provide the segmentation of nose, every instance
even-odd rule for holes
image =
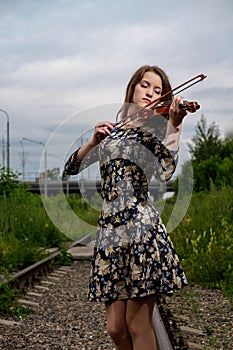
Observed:
[[[152,97],[153,95],[153,88],[152,87],[148,87],[146,93],[146,94],[148,97]]]

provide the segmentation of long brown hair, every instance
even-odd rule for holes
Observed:
[[[167,75],[161,68],[157,66],[152,66],[146,65],[141,67],[133,74],[127,86],[126,91],[125,98],[122,106],[117,114],[117,120],[120,114],[121,114],[122,118],[124,118],[127,116],[129,107],[133,100],[133,96],[136,84],[137,85],[142,80],[145,73],[148,72],[153,72],[158,75],[159,75],[162,81],[162,95],[171,90],[171,86]],[[171,101],[172,99],[172,93],[164,97],[161,101]]]

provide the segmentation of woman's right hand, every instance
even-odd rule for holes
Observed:
[[[105,121],[98,123],[95,127],[93,136],[92,141],[94,145],[96,145],[100,143],[103,139],[110,135],[111,135],[112,130],[114,129],[115,123],[113,122],[108,121]]]
[[[180,126],[185,116],[187,115],[188,111],[184,111],[179,108],[179,104],[183,104],[183,100],[180,96],[176,96],[173,100],[170,107],[169,112],[169,122],[176,128]]]
[[[83,160],[86,155],[105,138],[110,135],[115,125],[115,123],[113,122],[105,121],[99,123],[95,126],[94,133],[92,139],[91,139],[76,151],[74,159],[79,162]]]

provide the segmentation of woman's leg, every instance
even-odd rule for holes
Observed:
[[[151,295],[146,297],[133,299],[127,301],[126,318],[127,327],[130,334],[132,338],[133,346],[133,350],[155,350],[157,349],[155,336],[152,318],[154,305],[155,301],[155,296]]]
[[[107,320],[107,328],[108,332],[112,339],[116,347],[116,350],[133,350],[132,341],[130,334],[128,332],[126,321],[125,316],[126,318],[126,313],[127,301],[121,300],[119,301],[115,301],[110,303],[106,303],[105,305]]]

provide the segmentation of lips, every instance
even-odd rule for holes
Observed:
[[[147,104],[151,103],[151,100],[146,98],[143,98],[143,101],[147,103],[145,104]]]

